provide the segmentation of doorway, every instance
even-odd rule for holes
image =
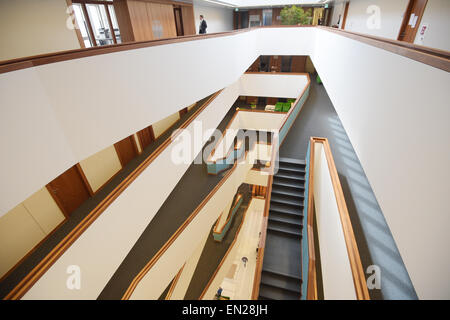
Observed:
[[[181,7],[175,7],[174,5],[174,12],[175,24],[176,28],[177,36],[183,36],[184,34],[182,16],[182,12]]]
[[[75,165],[50,182],[46,187],[59,207],[67,219],[71,214],[76,209],[92,195],[79,165]]]
[[[114,144],[114,146],[118,155],[120,161],[122,165],[122,167],[124,167],[134,158],[138,155],[138,152],[136,143],[134,139],[134,136],[130,136]]]
[[[144,149],[154,141],[155,141],[154,131],[153,130],[152,125],[141,130],[137,133],[138,137],[142,150]]]
[[[398,38],[399,41],[403,41],[413,43],[414,41],[428,0],[410,0],[404,15],[403,19]]]

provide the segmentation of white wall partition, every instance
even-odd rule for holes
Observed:
[[[331,177],[324,149],[322,143],[317,143],[310,146],[315,148],[314,167],[314,190],[314,194],[315,216],[317,223],[318,243],[320,247],[320,255],[324,300],[356,300],[356,294],[345,240],[338,207]]]

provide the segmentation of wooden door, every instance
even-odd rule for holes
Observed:
[[[182,109],[179,111],[179,114],[180,118],[184,115],[188,113],[188,108],[186,107]]]
[[[114,145],[120,161],[123,167],[127,164],[134,158],[138,155],[138,152],[136,144],[133,136],[130,136],[120,141],[115,144]]]
[[[183,28],[182,15],[181,8],[179,7],[174,7],[174,11],[175,23],[176,28],[177,36],[183,36],[184,34]]]
[[[146,148],[149,145],[155,140],[154,132],[152,126],[150,126],[148,127],[143,129],[137,133],[140,144],[142,149]]]
[[[404,15],[403,20],[398,38],[398,40],[413,43],[415,39],[427,2],[427,0],[410,0]]]
[[[298,73],[302,73],[306,72],[306,61],[307,57],[305,56],[292,56],[291,68],[291,72]]]
[[[66,217],[69,217],[71,213],[90,197],[91,193],[79,165],[75,165],[49,183],[46,187]]]
[[[350,3],[348,1],[345,5],[343,20],[342,22],[341,29],[345,29],[346,22],[348,14],[349,6]]]

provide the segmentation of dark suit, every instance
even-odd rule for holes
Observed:
[[[205,20],[203,19],[200,24],[199,33],[200,34],[205,34],[206,32],[207,24]]]

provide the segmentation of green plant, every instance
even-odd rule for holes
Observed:
[[[312,11],[313,10],[309,9],[305,11],[300,7],[296,7],[295,5],[291,7],[285,7],[282,9],[280,14],[282,23],[284,25],[305,25],[309,24],[312,18]]]

